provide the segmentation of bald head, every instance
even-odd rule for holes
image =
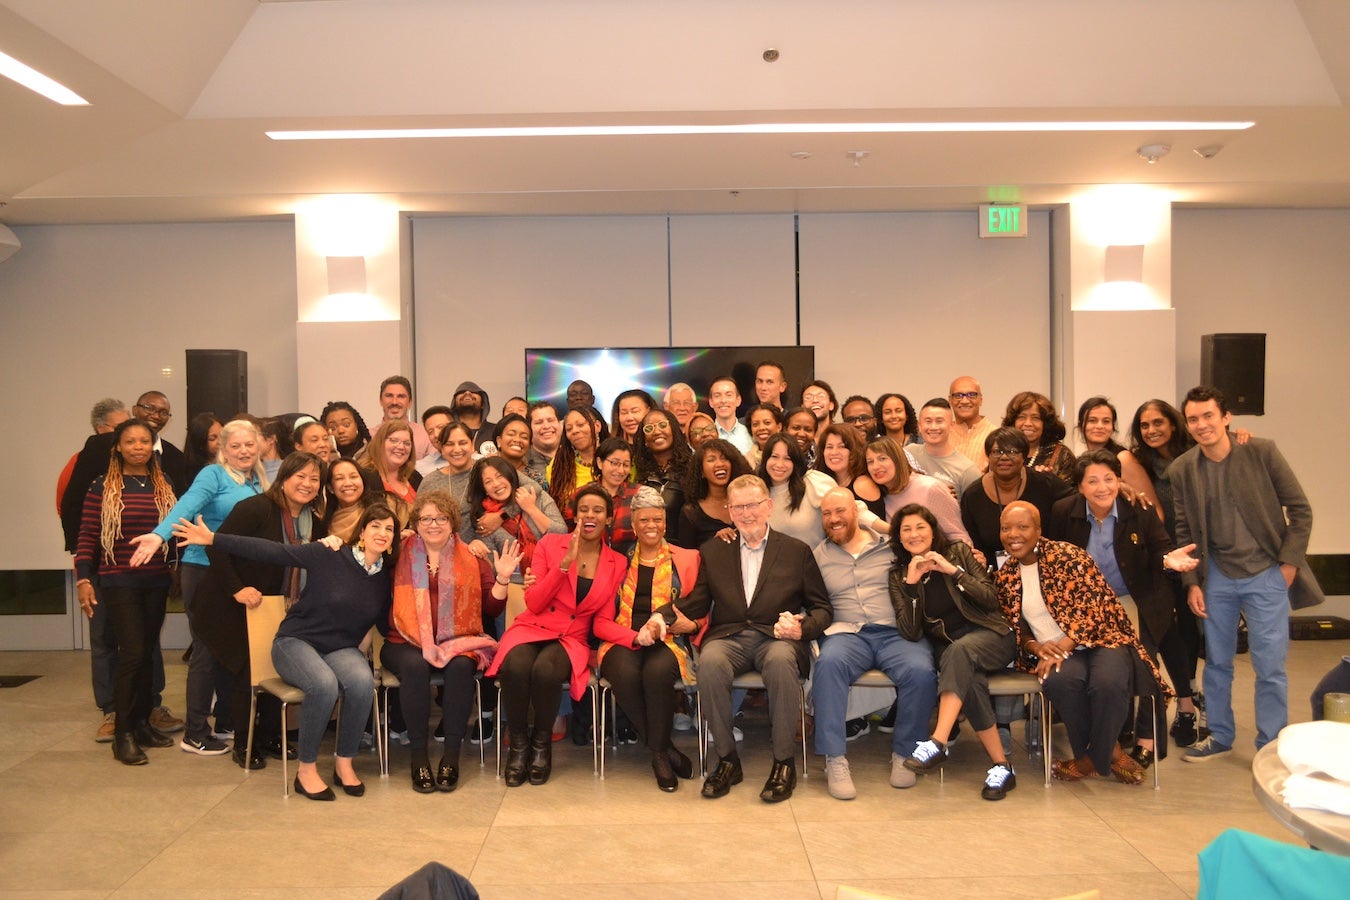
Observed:
[[[948,397],[955,420],[966,425],[975,424],[980,418],[980,410],[982,403],[982,389],[977,380],[970,376],[960,376],[951,383]]]
[[[1041,535],[1041,518],[1038,509],[1033,505],[1024,501],[1014,501],[1006,506],[1000,515],[1000,538],[1006,552],[1023,565],[1030,565],[1036,561],[1036,548]]]
[[[826,492],[822,498],[820,507],[823,530],[830,541],[841,546],[847,546],[858,535],[858,515],[855,497],[848,489],[837,487]]]

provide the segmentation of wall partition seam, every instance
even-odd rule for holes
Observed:
[[[668,329],[667,342],[668,347],[674,347],[673,332],[673,265],[672,242],[672,227],[671,216],[667,213],[666,220],[667,286],[667,325]]]
[[[794,213],[794,300],[795,322],[795,344],[801,347],[801,278],[800,255],[800,233],[799,229],[800,217],[799,213]]]

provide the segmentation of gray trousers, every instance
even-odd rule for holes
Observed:
[[[987,674],[1005,669],[1015,659],[1016,643],[1012,633],[997,635],[990,629],[976,628],[944,647],[934,649],[939,657],[938,694],[951,693],[962,699],[962,709],[971,727],[978,732],[994,727],[996,723],[993,707],[988,691]]]
[[[796,728],[802,712],[800,683],[796,641],[775,639],[748,628],[733,635],[704,642],[699,660],[698,679],[702,705],[717,755],[723,759],[737,754],[733,731],[732,681],[736,676],[752,670],[758,671],[764,679],[768,696],[774,760],[794,760],[797,743]]]

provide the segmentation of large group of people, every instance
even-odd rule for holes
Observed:
[[[981,416],[982,387],[969,375],[917,408],[901,393],[839,399],[829,383],[813,379],[791,395],[782,366],[764,361],[745,395],[731,376],[712,380],[704,407],[690,384],[621,390],[605,419],[585,381],[568,386],[565,408],[513,396],[493,422],[487,394],[471,381],[413,421],[411,382],[393,375],[378,388],[383,420],[370,429],[351,402],[330,402],[317,417],[194,416],[185,456],[159,435],[171,416],[167,397],[150,391],[128,412],[114,400],[94,407],[95,434],[68,466],[57,494],[81,607],[94,621],[94,694],[103,716],[97,734],[126,765],[141,765],[179,729],[181,750],[258,769],[287,751],[274,708],[252,720],[247,609],[280,595],[287,609],[270,651],[277,673],[306,693],[298,727],[296,793],[320,801],[364,792],[354,764],[364,731],[393,727],[371,711],[377,669],[397,675],[399,735],[409,748],[411,785],[420,794],[455,790],[462,742],[490,740],[495,716],[507,747],[503,776],[508,787],[548,782],[562,713],[581,717],[593,674],[611,687],[626,728],[647,748],[658,788],[674,792],[695,770],[672,737],[685,691],[698,690],[712,748],[702,796],[720,798],[744,779],[734,721],[742,696],[737,678],[754,671],[766,692],[773,762],[760,798],[787,800],[797,787],[796,747],[810,714],[832,797],[857,796],[846,746],[867,730],[868,695],[853,685],[867,670],[880,670],[892,686],[890,785],[904,789],[946,762],[963,717],[990,759],[981,796],[999,801],[1017,782],[986,680],[1011,666],[1035,674],[1066,726],[1071,755],[1053,760],[1054,776],[1067,781],[1100,776],[1136,785],[1173,740],[1193,763],[1224,756],[1234,744],[1230,690],[1239,616],[1246,618],[1255,669],[1258,748],[1287,722],[1286,609],[1321,596],[1304,560],[1312,513],[1294,475],[1273,443],[1233,430],[1221,392],[1196,387],[1178,408],[1152,399],[1135,411],[1124,447],[1110,400],[1093,396],[1078,412],[1079,455],[1049,398],[1030,390],[1014,395],[1000,423]],[[171,591],[181,596],[192,635],[184,719],[165,709],[159,633]],[[1194,679],[1203,634],[1209,733],[1198,724]],[[319,771],[320,744],[341,699],[333,769]],[[435,697],[444,749],[434,769],[428,752]]]

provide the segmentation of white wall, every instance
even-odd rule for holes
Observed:
[[[1311,500],[1315,517],[1310,549],[1316,553],[1350,552],[1350,481],[1335,461],[1350,444],[1350,418],[1345,405],[1350,393],[1350,366],[1346,359],[1350,322],[1347,287],[1350,282],[1350,210],[1176,210],[1173,217],[1173,300],[1177,314],[1177,385],[1180,395],[1199,382],[1201,334],[1220,332],[1266,332],[1266,415],[1234,417],[1234,424],[1276,440]]]
[[[816,344],[816,374],[831,384],[842,403],[846,394],[860,393],[873,398],[888,390],[905,394],[916,407],[933,396],[946,396],[952,379],[967,373],[981,381],[986,417],[1001,419],[1006,403],[1017,392],[1028,388],[1050,394],[1049,341],[1050,290],[1049,213],[1032,212],[1026,239],[980,239],[974,212],[802,215],[799,224],[802,344]]]
[[[88,410],[95,401],[110,394],[132,404],[142,391],[158,388],[168,396],[176,414],[164,434],[181,447],[187,421],[183,351],[188,348],[239,348],[249,353],[249,408],[265,414],[296,408],[295,261],[292,225],[272,223],[17,227],[23,249],[0,267],[0,380],[5,386],[12,422],[33,432],[10,439],[14,470],[4,491],[10,513],[0,524],[0,569],[68,568],[54,503],[55,481],[70,454],[82,446],[89,433]]]

